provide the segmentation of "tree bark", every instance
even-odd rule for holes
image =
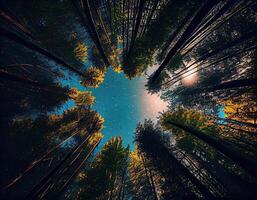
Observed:
[[[78,70],[67,63],[63,60],[52,53],[43,48],[31,41],[29,41],[23,38],[8,30],[4,28],[0,27],[0,35],[1,35],[17,43],[22,45],[31,50],[39,53],[45,56],[59,64],[65,67],[71,71],[81,76],[83,76],[83,73]]]
[[[77,4],[76,0],[71,0],[73,1],[73,5],[77,8],[77,12],[79,13],[81,19],[85,26],[85,27],[89,26],[89,33],[95,44],[104,62],[107,66],[110,66],[110,63],[107,57],[108,56],[106,56],[97,32],[95,26],[92,16],[89,6],[89,4],[88,0],[80,0],[81,6],[83,7],[85,16],[81,13],[81,9]]]
[[[193,95],[199,93],[211,92],[215,92],[220,90],[237,89],[235,88],[246,87],[250,87],[257,86],[257,76],[256,78],[250,79],[244,79],[234,80],[226,82],[212,86],[200,88],[196,88],[186,94],[187,95]]]
[[[149,79],[150,83],[155,83],[156,79],[157,80],[161,73],[165,68],[173,57],[182,46],[187,40],[199,25],[207,14],[221,1],[219,0],[208,0],[202,7],[195,16],[190,23],[184,32],[174,46],[168,53],[166,57],[159,67],[154,73],[150,80]]]
[[[0,8],[0,17],[8,23],[9,23],[20,30],[26,35],[33,39],[34,39],[34,38],[29,30],[26,28],[20,23],[15,19],[2,10]]]
[[[78,173],[80,169],[89,158],[97,147],[101,141],[103,139],[99,139],[99,141],[97,141],[95,145],[94,145],[90,151],[82,161],[77,167],[74,171],[72,175],[67,179],[57,194],[56,194],[54,199],[56,199],[61,196],[72,180]]]
[[[83,147],[83,146],[87,141],[90,137],[91,135],[89,134],[82,142],[78,144],[74,147],[72,149],[61,161],[58,165],[53,168],[55,169],[53,169],[38,182],[26,196],[25,199],[37,199],[37,197],[40,193],[43,186],[44,187],[47,182],[51,179],[53,175],[57,173],[58,171],[69,158],[80,149]]]
[[[139,4],[139,8],[136,20],[135,28],[133,32],[132,30],[132,35],[129,49],[127,55],[127,59],[130,59],[130,55],[133,50],[135,43],[136,38],[137,38],[139,27],[140,25],[143,12],[143,10],[146,0],[138,0],[140,1]]]
[[[240,154],[240,150],[236,151],[237,150],[230,145],[223,141],[217,139],[191,127],[186,126],[182,124],[169,120],[168,122],[169,124],[181,129],[193,135],[204,142],[225,155],[247,171],[247,172],[255,177],[256,180],[257,176],[257,163],[254,159],[250,159],[245,155],[241,153]]]

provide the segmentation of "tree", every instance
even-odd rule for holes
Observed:
[[[81,62],[85,63],[87,60],[87,47],[85,46],[86,45],[80,42],[78,42],[77,46],[74,50],[75,55]]]
[[[194,198],[198,195],[197,192],[192,190],[188,184],[188,180],[200,191],[203,198],[209,199],[213,199],[215,198],[204,184],[199,181],[194,175],[189,172],[187,168],[180,163],[168,149],[165,145],[165,136],[162,136],[162,133],[160,129],[154,126],[152,122],[148,120],[143,123],[145,124],[138,124],[136,132],[136,141],[139,146],[140,150],[145,153],[147,157],[149,157],[152,164],[161,174],[169,186],[169,188],[166,195],[169,195],[171,199],[184,198],[189,197]],[[186,180],[185,182],[182,180]]]
[[[128,168],[129,175],[131,183],[131,191],[132,199],[138,200],[147,198],[148,199],[158,200],[158,198],[157,189],[154,182],[154,178],[151,172],[150,174],[150,170],[151,171],[147,166],[147,165],[140,154],[138,149],[137,146],[136,146],[134,151],[130,153],[130,160]]]
[[[90,7],[89,6],[89,2],[88,0],[84,0],[80,2],[82,4],[80,5],[79,6],[75,0],[73,3],[77,10],[79,14],[81,19],[87,28],[88,25],[89,27],[89,32],[91,36],[91,37],[96,45],[98,50],[99,51],[102,58],[104,62],[107,66],[111,66],[110,65],[108,58],[106,56],[97,32],[96,29],[92,16]],[[82,9],[81,11],[82,8],[84,11],[85,16],[81,13]]]
[[[77,88],[72,88],[70,91],[70,96],[75,102],[77,106],[81,107],[92,106],[95,102],[95,98],[96,97],[92,96],[92,92],[88,91],[81,92],[76,89]]]
[[[128,149],[122,146],[122,141],[120,137],[116,137],[111,139],[105,144],[100,152],[96,157],[92,164],[91,168],[87,171],[85,173],[84,177],[81,178],[80,184],[82,189],[79,195],[79,199],[97,199],[102,198],[106,199],[110,198],[113,199],[117,199],[118,195],[118,187],[122,178],[122,172],[124,168],[127,164],[128,153]]]
[[[89,138],[96,133],[100,133],[103,127],[104,119],[96,111],[83,108],[84,107],[75,108],[68,110],[62,115],[57,115],[43,116],[39,117],[34,120],[30,119],[22,119],[14,121],[4,132],[8,131],[10,133],[1,143],[5,148],[5,155],[4,157],[6,165],[2,166],[3,171],[6,171],[6,166],[9,170],[9,180],[19,174],[19,175],[7,184],[4,191],[8,197],[12,197],[23,196],[27,190],[23,189],[24,185],[31,188],[39,194],[40,193],[39,188],[42,184],[56,176],[56,172],[60,170],[68,160],[76,158],[77,154],[84,146],[90,142]],[[34,176],[35,178],[32,182],[27,180],[27,176]],[[14,162],[14,168],[10,168],[10,163]],[[12,160],[8,159],[8,155],[16,159]],[[8,177],[3,176],[6,184]],[[30,196],[37,195],[31,191]],[[9,139],[13,141],[12,144],[8,143]],[[14,139],[19,137],[19,141]],[[41,179],[44,174],[44,180]],[[60,162],[60,158],[64,159]],[[38,181],[40,178],[42,182]],[[26,142],[27,139],[30,143]],[[18,169],[17,166],[21,166]]]
[[[37,44],[36,43],[25,39],[6,29],[2,28],[0,28],[0,34],[5,37],[32,50],[33,51],[37,52],[51,59],[57,63],[65,67],[73,72],[79,74],[77,75],[83,76],[83,74],[78,70],[70,65],[60,58],[56,56],[50,52],[45,49],[41,47]]]
[[[166,57],[162,63],[159,67],[154,73],[150,80],[153,84],[155,81],[169,62],[173,57],[186,41],[190,36],[195,29],[197,28],[204,18],[209,12],[212,9],[220,2],[218,0],[216,1],[207,1],[201,8],[194,17],[179,39],[174,46],[168,53]]]
[[[82,85],[88,87],[92,87],[96,88],[100,86],[99,85],[104,81],[104,74],[106,73],[101,70],[95,67],[91,67],[89,68],[85,71],[84,76],[82,80]]]
[[[252,159],[247,157],[247,159],[245,156],[237,147],[233,146],[227,142],[215,137],[215,134],[217,134],[217,129],[215,132],[215,126],[208,126],[208,120],[207,122],[204,118],[205,124],[201,124],[201,122],[194,121],[194,119],[187,118],[190,113],[185,111],[183,114],[183,109],[179,109],[178,111],[164,113],[164,114],[162,118],[162,125],[168,129],[174,129],[173,127],[181,129],[189,134],[191,134],[222,153],[227,156],[240,166],[246,170],[249,173],[255,176],[254,174],[256,173],[254,169],[256,165],[255,161]],[[198,126],[203,127],[199,131],[199,127],[195,126],[195,123],[198,123]],[[196,112],[192,112],[192,115],[196,115],[198,113]],[[208,133],[206,130],[208,130],[209,129]],[[180,119],[179,123],[178,119]]]

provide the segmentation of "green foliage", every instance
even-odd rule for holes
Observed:
[[[182,66],[183,62],[183,58],[182,55],[178,54],[177,53],[169,63],[167,67],[167,70],[173,72],[178,69],[178,68]]]
[[[72,4],[68,1],[57,1],[45,0],[47,1],[42,1],[30,3],[28,2],[24,3],[23,8],[28,9],[32,12],[23,12],[24,17],[28,26],[33,28],[36,32],[35,33],[38,40],[42,42],[43,45],[57,55],[63,58],[68,62],[79,68],[83,66],[81,63],[85,61],[85,55],[78,55],[78,44],[84,43],[78,38],[76,33],[78,30],[76,26],[79,22],[76,15],[74,15],[73,10]]]
[[[147,197],[150,200],[155,199],[152,186],[149,181],[150,181],[147,174],[146,169],[147,168],[146,163],[144,163],[142,159],[142,155],[140,156],[139,150],[136,146],[134,151],[130,152],[130,160],[128,168],[128,171],[131,185],[130,186],[130,192],[133,200],[143,200]]]
[[[205,145],[200,141],[181,129],[169,124],[169,120],[176,122],[182,123],[187,126],[192,127],[205,133],[214,136],[218,137],[219,135],[219,127],[211,123],[209,119],[205,117],[205,115],[198,111],[183,108],[183,107],[179,106],[173,111],[169,111],[162,113],[161,118],[161,124],[164,130],[168,130],[171,131],[173,136],[177,143],[178,147],[179,147],[189,152],[193,152],[200,148],[207,148],[208,150],[203,153],[205,157],[209,160],[209,159],[213,160],[215,156],[218,156],[217,152],[209,147]]]
[[[124,66],[124,71],[129,78],[132,78],[136,76],[140,76],[149,67],[156,63],[156,52],[161,49],[162,46],[169,36],[171,34],[175,31],[177,27],[185,15],[190,11],[190,12],[196,8],[197,1],[186,1],[178,1],[175,3],[171,1],[167,3],[164,7],[162,7],[159,15],[155,21],[151,23],[143,37],[137,39],[135,47],[132,51],[132,53],[125,67]]]
[[[163,70],[160,75],[157,79],[157,80],[153,82],[151,79],[152,79],[153,75],[151,75],[148,79],[146,86],[147,89],[149,93],[154,94],[152,93],[157,93],[161,90],[162,86],[161,84],[166,80],[169,76],[168,72],[165,70]]]
[[[122,146],[122,141],[120,137],[113,138],[105,144],[100,152],[96,157],[92,164],[91,168],[85,173],[84,177],[80,180],[81,191],[79,195],[79,199],[87,199],[89,200],[114,198],[117,197],[119,190],[119,185],[121,180],[122,172],[127,165],[128,153],[128,149]]]

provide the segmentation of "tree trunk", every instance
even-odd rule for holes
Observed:
[[[22,45],[31,50],[39,53],[45,56],[59,64],[65,67],[71,71],[81,76],[83,76],[83,73],[78,70],[65,62],[65,61],[55,55],[43,48],[31,41],[29,41],[4,28],[0,27],[0,35],[1,35],[17,43]]]
[[[223,141],[217,139],[191,127],[186,126],[182,124],[169,120],[168,122],[169,124],[181,129],[193,135],[204,142],[222,153],[228,157],[236,163],[243,168],[256,179],[257,177],[257,169],[256,171],[257,166],[257,162],[253,159],[248,158],[248,156],[241,153],[240,154],[240,150],[236,151],[237,150],[230,145]]]
[[[147,20],[143,31],[141,36],[143,36],[147,28],[147,26],[149,26],[151,22],[153,16],[157,8],[158,4],[160,0],[155,0],[154,3],[153,7],[152,8],[151,12]]]
[[[37,197],[40,193],[43,186],[44,188],[45,184],[47,184],[50,179],[51,181],[52,176],[56,174],[58,171],[69,158],[75,153],[83,147],[83,146],[87,141],[90,138],[91,134],[89,134],[82,142],[78,144],[74,147],[72,149],[61,161],[58,165],[53,168],[55,169],[53,169],[38,182],[26,196],[25,199],[37,199]]]
[[[140,1],[139,4],[139,8],[136,20],[135,28],[133,32],[132,31],[132,35],[129,49],[127,55],[127,59],[130,59],[130,55],[133,50],[135,43],[136,38],[137,38],[139,27],[140,25],[143,12],[143,10],[146,0],[138,0]]]
[[[72,175],[67,179],[57,194],[56,194],[54,199],[58,199],[58,197],[60,197],[71,182],[73,178],[77,175],[80,169],[89,158],[97,147],[101,141],[103,139],[99,139],[89,152],[79,165],[77,167],[74,171]]]
[[[167,51],[169,47],[177,36],[185,26],[188,22],[192,16],[193,14],[193,12],[190,12],[185,18],[179,26],[175,31],[174,33],[170,35],[167,41],[164,45],[162,49],[161,54],[162,56],[160,57],[164,57],[165,56]]]
[[[254,79],[244,79],[234,80],[226,82],[212,86],[201,88],[196,88],[186,94],[187,95],[194,95],[199,93],[214,92],[221,90],[236,89],[236,88],[245,87],[252,87],[257,86],[257,78],[252,78]]]
[[[159,200],[159,199],[156,187],[153,179],[152,174],[150,170],[148,172],[148,170],[145,163],[146,163],[144,156],[141,154],[141,157],[143,162],[142,162],[144,169],[145,173],[147,177],[153,193],[154,195],[155,200]]]
[[[180,73],[188,69],[194,65],[211,57],[214,56],[223,51],[233,47],[251,38],[256,36],[257,34],[257,29],[233,41],[228,43],[225,45],[213,50],[208,53],[204,54],[203,56],[199,58],[191,64],[182,70]]]
[[[85,26],[85,27],[89,27],[89,33],[95,44],[104,62],[107,66],[110,66],[110,63],[107,57],[106,56],[97,32],[95,26],[91,13],[89,6],[89,4],[88,0],[80,0],[81,6],[83,7],[86,18],[84,16],[81,12],[81,8],[77,5],[76,0],[71,0],[73,1],[73,5],[77,8],[77,12],[79,13],[81,19]]]
[[[26,169],[26,170],[19,175],[19,176],[14,179],[8,184],[4,187],[0,189],[2,190],[6,190],[20,182],[25,176],[29,174],[29,172],[36,167],[46,158],[53,152],[57,149],[61,147],[62,143],[63,144],[70,139],[79,133],[77,130],[75,133],[70,136],[60,143],[55,146],[51,149],[46,152],[43,156],[38,159],[33,161]]]
[[[156,79],[157,80],[161,73],[165,68],[173,57],[182,46],[188,39],[195,30],[199,25],[207,14],[221,1],[219,0],[208,0],[205,4],[198,12],[192,20],[184,32],[174,46],[168,53],[166,57],[159,67],[154,73],[150,80],[149,79],[150,83],[155,83]]]
[[[63,94],[65,93],[65,91],[62,87],[54,86],[49,85],[45,84],[29,79],[24,78],[13,74],[8,73],[7,71],[3,70],[0,69],[0,76],[1,80],[4,80],[16,82],[27,85],[44,90],[51,92],[57,92]]]
[[[236,14],[243,11],[244,10],[253,4],[253,2],[250,2],[244,3],[244,1],[243,1],[240,3],[244,6],[239,7],[239,9],[237,8],[231,12],[231,13],[225,16],[223,20],[221,20],[213,26],[206,29],[200,34],[189,42],[186,46],[185,48],[186,48],[192,44],[196,41],[198,41],[184,53],[182,54],[184,55],[188,54],[192,49],[200,43],[203,39],[208,37],[213,31],[218,29],[220,27],[226,22],[230,19]],[[233,0],[229,2],[212,18],[217,18],[221,16],[221,14],[223,14],[236,2]],[[203,29],[203,28],[204,27],[200,28]],[[214,21],[213,19],[212,21]]]
[[[34,39],[34,38],[29,30],[26,28],[20,23],[5,12],[4,11],[0,9],[0,17],[8,23],[9,23],[20,30],[26,35],[33,39]]]
[[[161,86],[165,85],[169,83],[174,82],[171,84],[174,84],[179,81],[195,73],[212,66],[225,60],[236,56],[246,52],[251,51],[256,49],[257,45],[253,45],[253,46],[248,47],[244,49],[228,54],[209,64],[200,68],[196,69],[198,67],[193,67],[188,71],[184,71],[184,69],[183,69],[175,75],[175,77],[161,84]],[[191,71],[193,71],[185,76],[181,76],[189,72]]]
[[[188,178],[199,190],[205,198],[209,200],[210,199],[215,199],[215,198],[205,185],[204,185],[192,174],[191,173],[187,168],[178,161],[172,153],[170,153],[170,158],[173,164]]]

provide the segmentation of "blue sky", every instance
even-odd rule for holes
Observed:
[[[105,119],[105,127],[103,131],[102,131],[105,136],[103,142],[108,141],[111,137],[120,135],[123,139],[124,145],[132,144],[133,138],[133,133],[137,123],[141,120],[140,104],[137,103],[140,102],[140,87],[138,86],[142,84],[141,78],[136,78],[130,81],[127,79],[123,73],[119,74],[114,72],[109,68],[105,76],[105,80],[103,84],[101,84],[99,88],[94,89],[90,89],[96,98],[96,102],[93,108],[99,112]]]
[[[109,68],[106,73],[104,82],[97,88],[86,88],[80,85],[79,80],[74,76],[68,76],[71,77],[67,80],[62,80],[62,84],[71,87],[76,87],[81,91],[88,90],[92,92],[96,99],[93,109],[99,112],[105,119],[104,128],[102,132],[105,135],[101,143],[104,143],[114,136],[121,136],[123,140],[123,143],[126,147],[128,144],[133,148],[133,134],[137,124],[140,120],[141,122],[145,116],[142,110],[142,94],[144,91],[144,82],[143,78],[135,78],[132,80],[128,80],[123,73],[118,74],[118,73],[113,72],[111,68]],[[74,106],[74,101],[70,100],[61,108],[56,112],[60,114],[65,110]]]

